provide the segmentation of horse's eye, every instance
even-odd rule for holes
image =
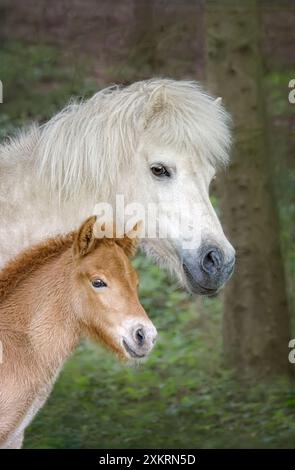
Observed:
[[[93,287],[99,289],[97,288],[107,287],[107,285],[103,280],[99,279],[96,279],[91,282]]]
[[[156,164],[158,165],[153,165],[151,168],[151,170],[154,176],[159,177],[170,177],[170,173],[169,172],[166,168],[166,167],[161,164]]]

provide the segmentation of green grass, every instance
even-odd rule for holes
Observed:
[[[134,262],[140,273],[142,303],[158,328],[159,340],[148,361],[139,367],[127,367],[117,362],[114,357],[97,346],[84,341],[65,366],[47,403],[26,433],[25,448],[84,448],[195,447],[199,448],[220,447],[294,447],[295,437],[295,384],[283,382],[248,384],[238,384],[223,364],[221,339],[222,335],[222,298],[194,299],[176,287],[166,274],[141,255]],[[0,106],[0,136],[4,137],[21,124],[27,124],[31,119],[45,120],[68,101],[72,95],[87,96],[95,90],[95,85],[88,75],[88,64],[73,65],[65,61],[62,53],[45,45],[22,45],[18,43],[6,43],[0,50],[0,77],[4,85],[4,104]],[[290,224],[290,213],[286,208],[286,224]],[[294,244],[287,249],[294,254]]]

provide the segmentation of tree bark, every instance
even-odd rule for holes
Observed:
[[[207,38],[206,59],[207,63],[206,70],[209,89],[222,96],[226,106],[232,114],[234,125],[234,144],[232,165],[221,177],[219,189],[223,222],[230,238],[237,251],[237,260],[236,271],[224,294],[224,315],[223,332],[225,357],[228,365],[232,367],[243,377],[259,377],[286,373],[289,369],[288,358],[288,345],[290,329],[283,265],[279,237],[279,229],[275,203],[271,181],[271,164],[267,142],[265,119],[264,92],[262,83],[263,73],[259,36],[260,30],[257,0],[246,0],[242,2],[227,0],[221,3],[213,0],[206,0],[206,34]]]

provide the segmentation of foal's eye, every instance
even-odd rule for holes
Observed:
[[[103,280],[99,279],[96,279],[91,282],[93,287],[97,289],[104,287],[107,287],[107,285]]]
[[[156,165],[152,165],[151,168],[152,174],[157,177],[170,177],[170,173],[164,165],[160,164],[154,164]]]

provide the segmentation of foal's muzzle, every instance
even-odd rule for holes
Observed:
[[[122,343],[124,348],[126,352],[129,357],[137,359],[141,359],[145,357],[149,354],[153,347],[156,341],[157,333],[156,329],[151,322],[151,326],[147,326],[142,324],[137,324],[131,328],[127,335],[123,337]]]
[[[201,249],[196,252],[193,250],[185,250],[183,254],[182,267],[188,288],[191,292],[202,295],[214,295],[225,283],[231,276],[234,270],[235,258],[235,253],[233,249],[226,254],[218,246],[210,245],[201,246]]]

